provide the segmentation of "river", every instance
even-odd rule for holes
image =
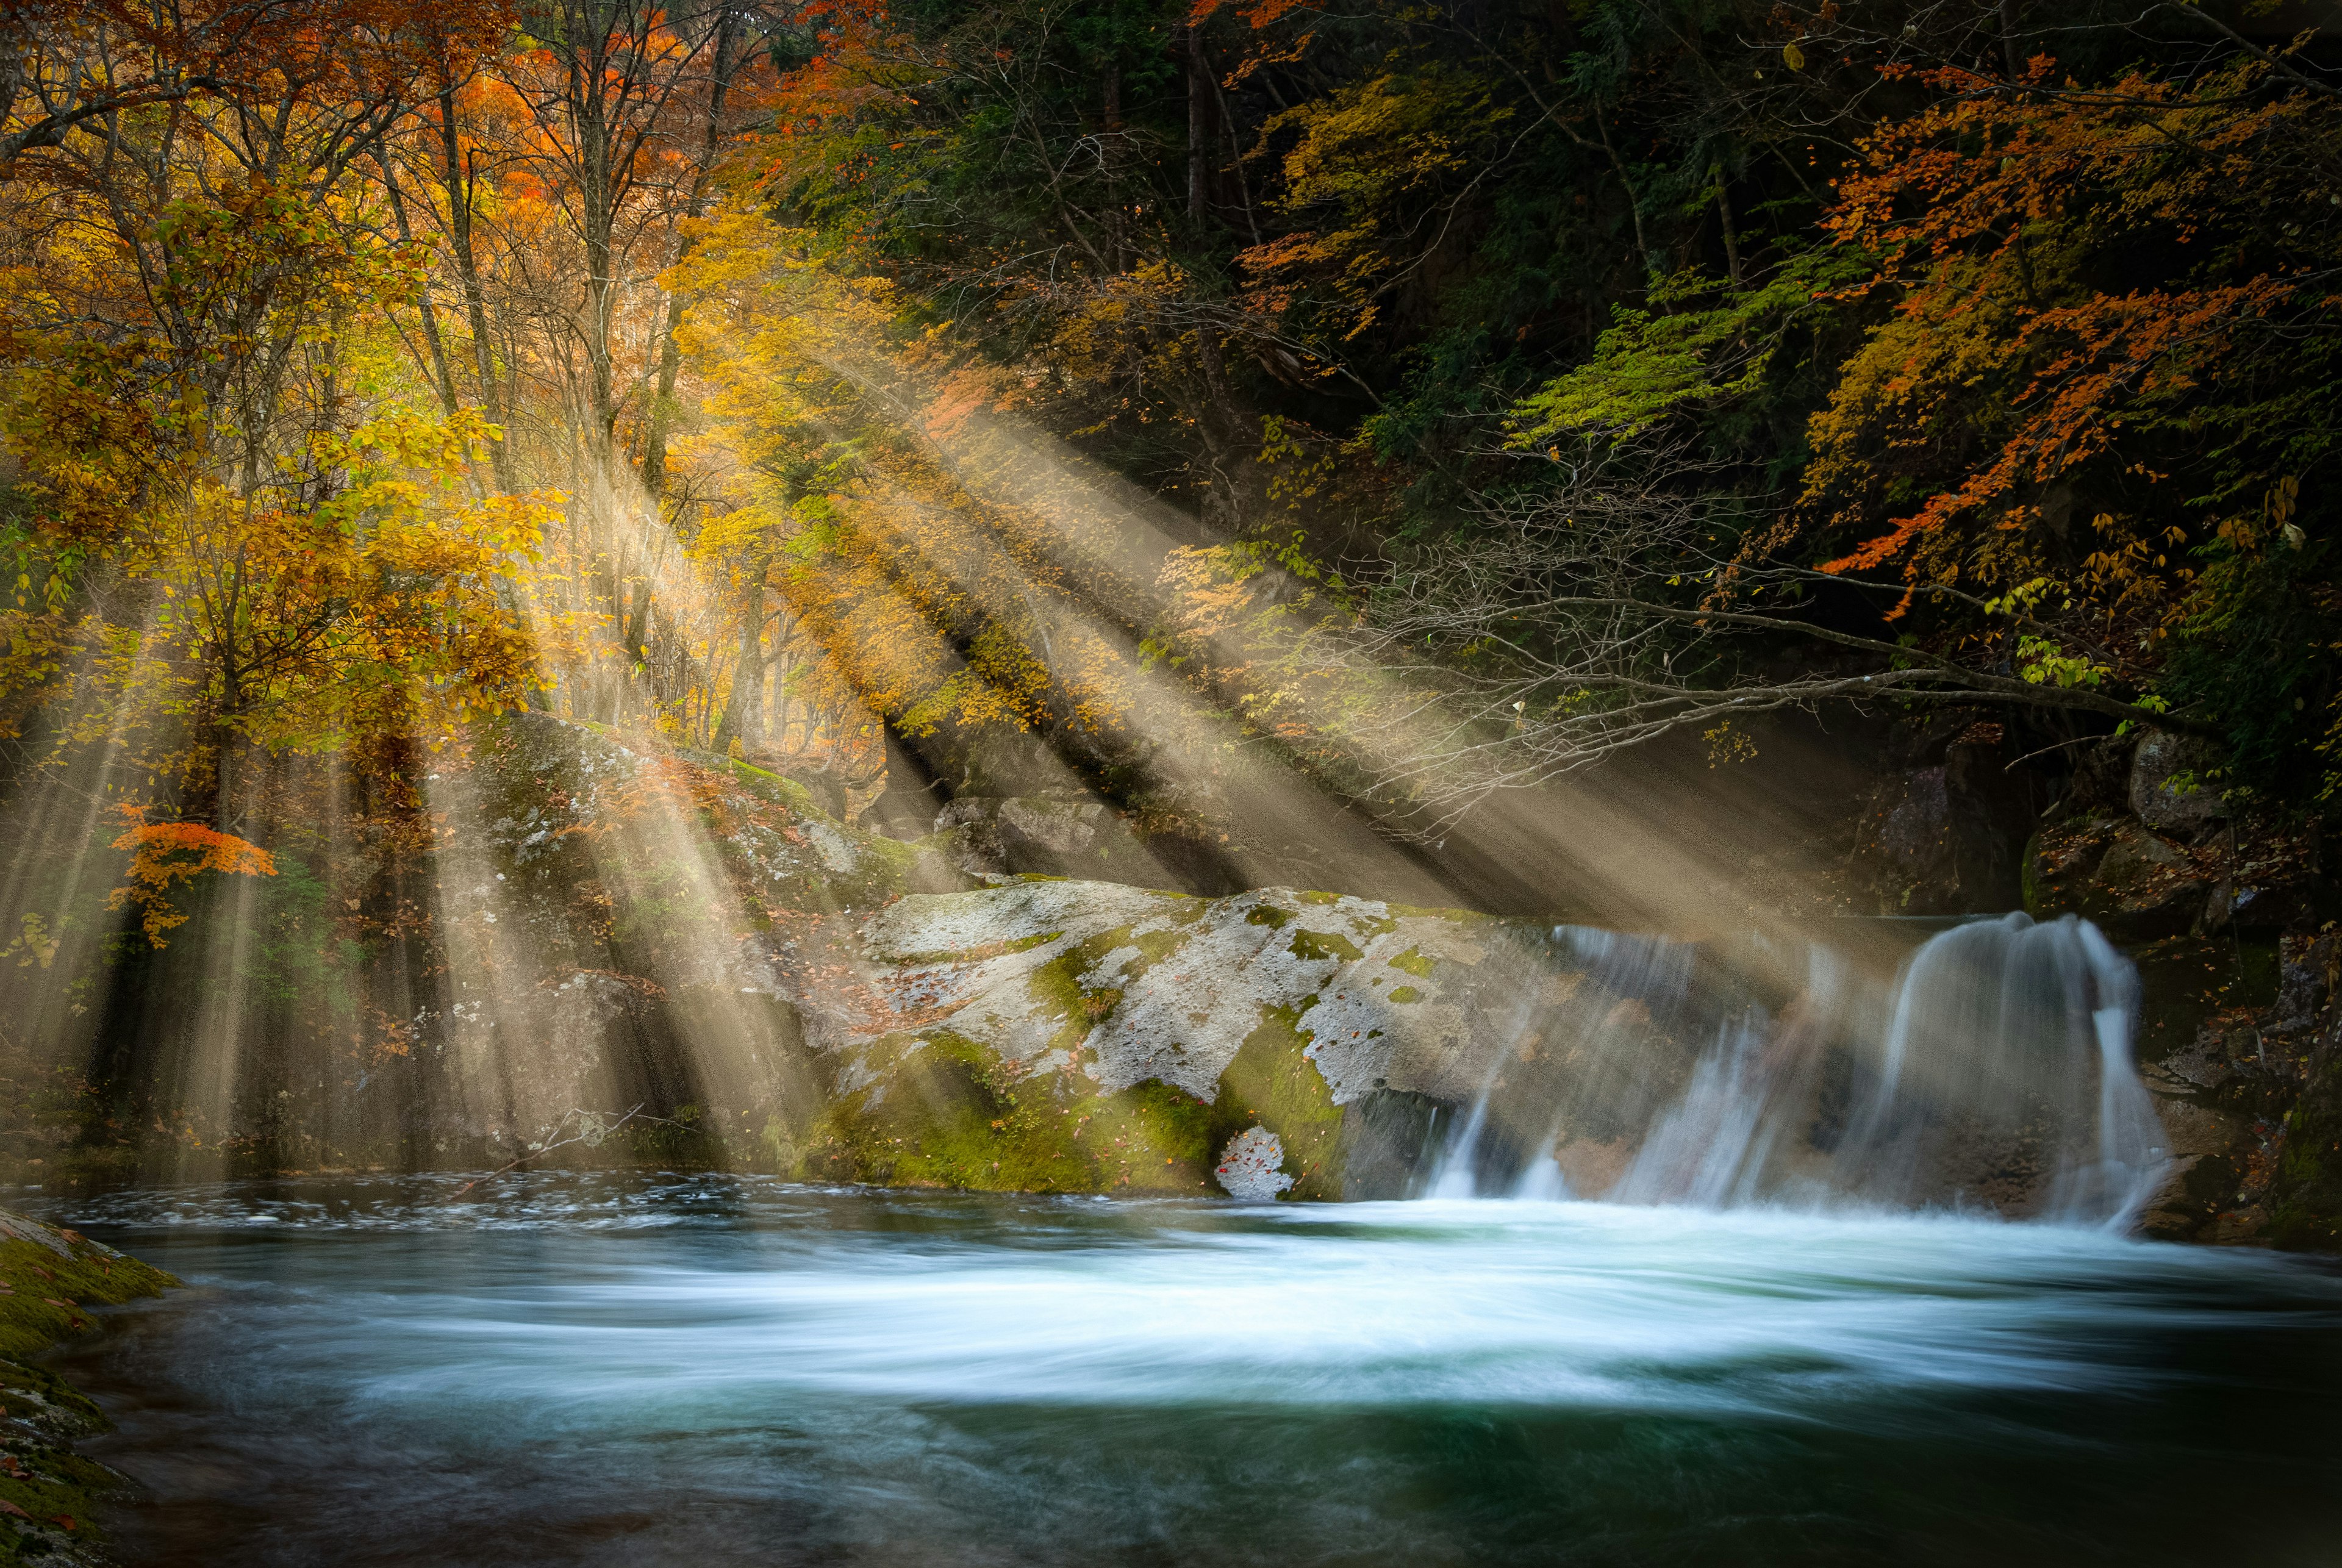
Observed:
[[[286,1182],[144,1192],[42,1206],[181,1275],[191,1288],[125,1311],[61,1363],[120,1423],[88,1449],[147,1489],[113,1522],[129,1561],[162,1564],[1188,1565],[2303,1563],[2342,1562],[2342,1275],[2327,1266],[2249,1252],[2180,1249],[2087,1229],[1968,1217],[1480,1202],[1254,1206],[811,1190],[748,1177],[514,1175],[458,1197],[453,1177]]]

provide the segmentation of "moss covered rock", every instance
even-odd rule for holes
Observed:
[[[835,1064],[836,1094],[802,1158],[804,1174],[836,1179],[1060,1191],[1210,1192],[1227,1144],[1255,1127],[1274,1137],[1290,1197],[1381,1195],[1404,1171],[1386,1145],[1425,1118],[1366,1114],[1370,1101],[1461,1101],[1474,1093],[1490,1038],[1479,1017],[1510,989],[1498,977],[1499,928],[1482,917],[1276,889],[1212,900],[1115,884],[1029,878],[1002,887],[900,899],[862,924],[859,959],[885,1008],[856,1027],[834,1027],[812,1038]]]
[[[105,1429],[97,1407],[32,1359],[68,1337],[93,1330],[92,1304],[118,1304],[177,1283],[173,1277],[90,1239],[0,1209],[0,1562],[97,1563],[106,1561],[93,1514],[99,1498],[124,1486],[121,1477],[72,1451],[73,1440]]]

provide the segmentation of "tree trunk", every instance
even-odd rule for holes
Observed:
[[[450,83],[438,94],[442,165],[440,173],[448,203],[450,250],[464,296],[473,345],[474,367],[482,407],[490,420],[501,425],[508,423],[473,243],[472,183],[456,129],[455,86]],[[499,490],[509,494],[519,489],[508,438],[494,444],[490,458]]]
[[[656,394],[648,412],[641,473],[644,485],[655,504],[664,494],[666,464],[666,435],[679,370],[678,331],[686,303],[679,293],[669,293],[664,325]],[[703,149],[686,205],[686,219],[696,220],[704,213],[710,175],[722,142],[722,115],[732,77],[746,52],[739,49],[736,19],[728,9],[718,23]],[[689,254],[693,240],[686,235],[678,242],[676,257],[677,263]]]
[[[439,327],[435,306],[426,285],[418,297],[421,321],[434,377],[445,413],[454,415],[459,402]],[[412,245],[413,236],[393,165],[387,154],[377,148],[375,155],[383,175],[385,193],[401,245]]]
[[[1715,173],[1716,197],[1720,218],[1723,245],[1726,252],[1729,279],[1736,285],[1742,282],[1742,264],[1728,193],[1726,172],[1719,163]]]
[[[738,656],[726,708],[712,747],[720,754],[726,751],[731,740],[737,737],[745,750],[763,741],[762,704],[765,677],[763,634],[766,578],[773,559],[770,552],[758,556],[744,584]]]
[[[1187,201],[1189,219],[1200,225],[1208,215],[1211,196],[1209,163],[1213,143],[1214,92],[1202,30],[1192,23],[1186,30],[1187,165]]]

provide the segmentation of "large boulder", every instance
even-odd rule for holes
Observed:
[[[1235,1158],[1247,1194],[1281,1190],[1261,1162],[1271,1147],[1293,1197],[1396,1196],[1414,1177],[1434,1106],[1471,1100],[1487,1058],[1507,1040],[1525,972],[1496,925],[1467,914],[1405,910],[1368,900],[1268,889],[1216,901],[1118,884],[1026,878],[991,890],[897,901],[861,925],[859,961],[883,1006],[807,1037],[835,1062],[831,1103],[802,1141],[804,1174],[818,1178],[1062,1191],[1215,1192],[1228,1148],[1257,1128]]]
[[[2222,881],[2217,850],[2187,846],[2123,818],[2087,817],[2055,823],[2037,833],[2027,848],[2024,862],[2023,906],[2037,919],[2072,912],[2090,918],[2117,937],[2136,942],[2172,937],[2197,929]]]

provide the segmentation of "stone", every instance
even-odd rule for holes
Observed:
[[[1231,1196],[1246,1201],[1274,1201],[1294,1184],[1294,1178],[1280,1169],[1286,1156],[1280,1139],[1266,1128],[1253,1126],[1232,1139],[1222,1152],[1215,1172],[1217,1182]]]
[[[1013,798],[1002,802],[996,818],[1005,844],[1011,844],[1017,836],[1054,854],[1067,855],[1080,853],[1095,844],[1106,808],[1095,802],[1071,804],[1042,799]]]
[[[2218,790],[2208,783],[2210,772],[2221,761],[2218,750],[2208,741],[2156,731],[2140,741],[2132,761],[2128,794],[2131,810],[2143,823],[2153,828],[2191,832],[2225,818],[2228,812]]]
[[[1857,859],[1866,863],[1883,913],[1903,914],[1998,913],[2021,900],[2018,872],[2030,824],[2030,809],[2005,768],[2006,730],[1998,724],[1974,720],[1937,736],[1933,729],[1915,742],[1919,756],[1940,755],[1942,761],[1921,766],[1886,785],[1874,799],[1873,813],[1857,845]]]
[[[2214,881],[2187,853],[2157,835],[2127,824],[2117,827],[2081,905],[2112,933],[2135,940],[2153,940],[2186,933],[2196,925]]]
[[[1005,874],[1011,870],[1006,850],[999,836],[993,809],[998,803],[980,798],[964,797],[946,804],[934,818],[935,844],[945,858],[966,874],[980,877]]]
[[[2164,1179],[2141,1214],[2142,1229],[2163,1239],[2186,1239],[2200,1233],[2232,1201],[2245,1164],[2240,1152],[2250,1130],[2239,1117],[2164,1092],[2162,1084],[2154,1084],[2157,1108],[2167,1140],[2166,1152],[2170,1163]]]
[[[1161,872],[1102,803],[1034,796],[989,797],[963,795],[945,806],[933,820],[941,851],[971,876],[1028,874],[1087,876],[1106,872],[1121,874],[1109,878],[1151,884]]]
[[[906,790],[890,785],[862,812],[855,825],[865,832],[903,841],[916,840],[931,831],[928,824],[934,814],[934,794],[925,789]]]
[[[2037,920],[2083,909],[2101,863],[2113,844],[2117,824],[2101,818],[2068,819],[2043,828],[2028,844],[2025,857],[2023,907]]]
[[[2304,931],[2317,924],[2318,902],[2315,889],[2297,881],[2268,884],[2249,882],[2232,888],[2223,881],[2215,884],[2202,915],[2201,929],[2209,934],[2234,931],[2241,935],[2265,937],[2289,931]]]

